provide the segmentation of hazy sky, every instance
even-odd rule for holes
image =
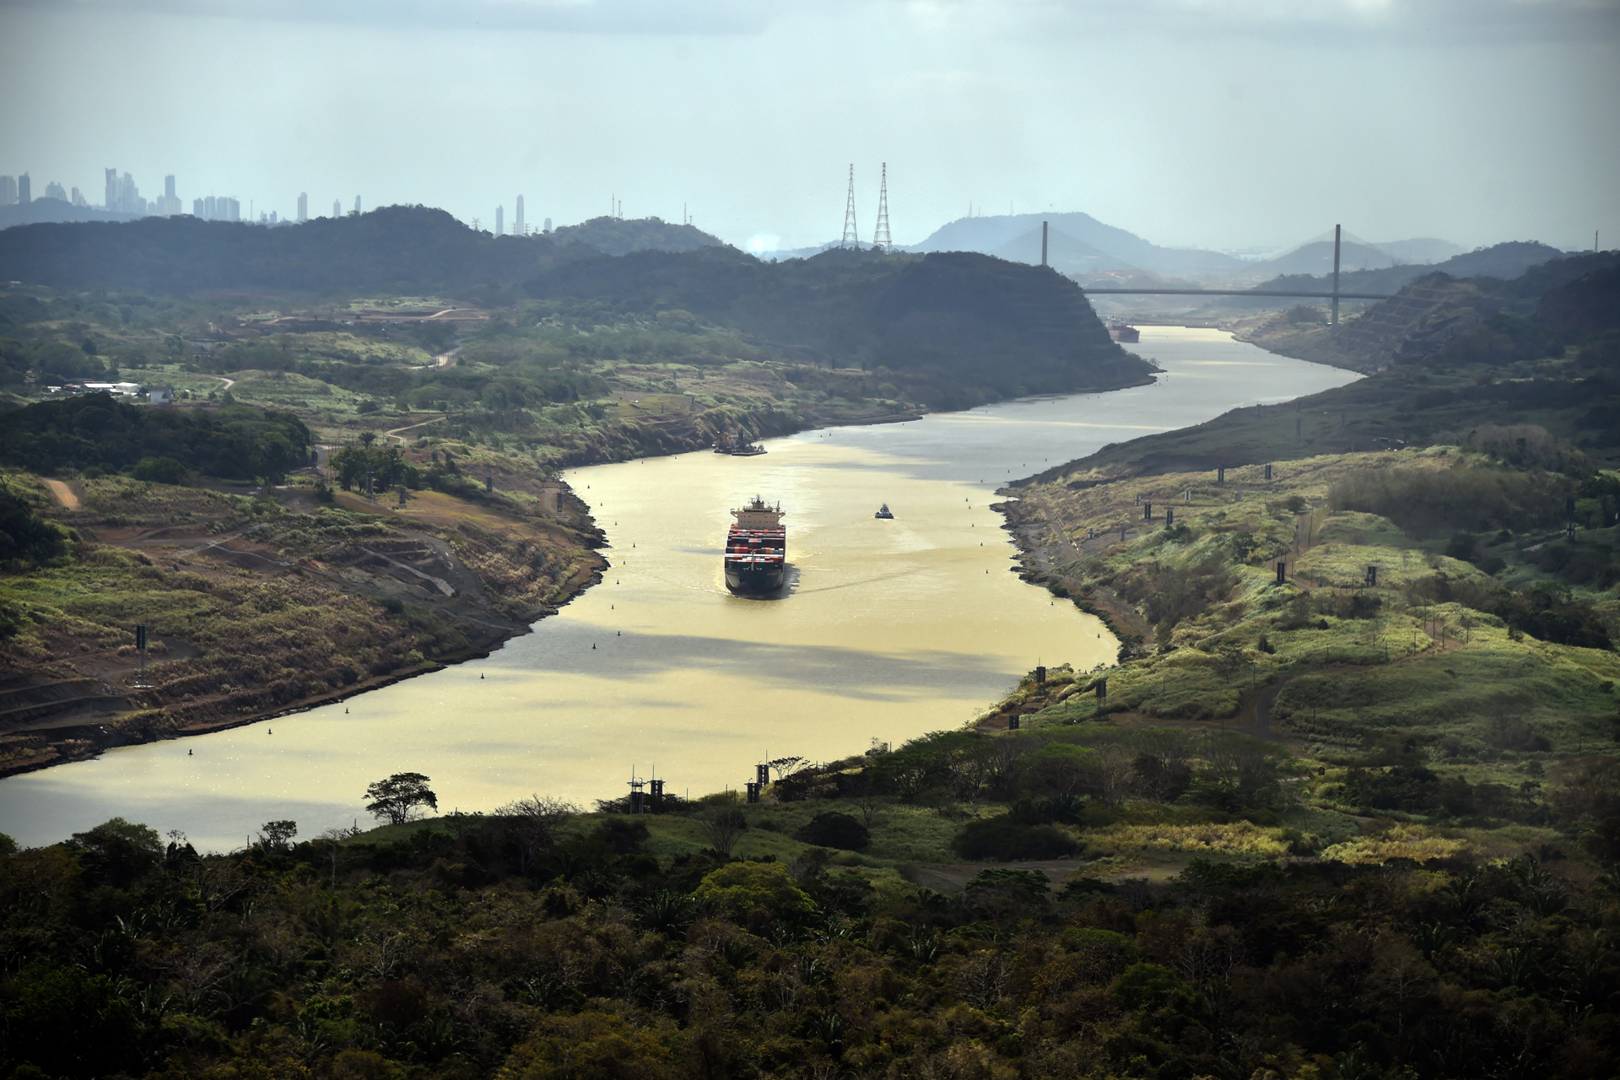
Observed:
[[[1337,221],[1367,240],[1436,235],[1467,245],[1528,237],[1583,248],[1601,226],[1606,248],[1620,244],[1620,0],[462,0],[48,0],[0,0],[0,60],[8,95],[0,117],[0,173],[30,172],[36,196],[55,178],[100,204],[104,165],[130,171],[149,197],[175,172],[182,201],[215,192],[288,215],[305,189],[314,212],[328,213],[333,199],[435,204],[490,228],[496,205],[524,192],[529,222],[567,223],[606,212],[616,192],[627,216],[678,218],[686,201],[696,224],[744,247],[835,240],[842,224],[847,164],[855,162],[862,237],[874,226],[879,162],[888,161],[894,239],[912,243],[975,203],[989,212],[1080,209],[1158,242],[1229,248],[1280,245],[1319,234]]]

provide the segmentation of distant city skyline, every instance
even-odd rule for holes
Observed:
[[[177,178],[172,172],[164,176],[164,195],[150,200],[140,195],[139,185],[131,173],[107,166],[104,170],[104,199],[100,207],[89,204],[76,185],[68,192],[57,179],[47,182],[43,198],[60,200],[78,208],[103,209],[122,215],[147,216],[176,216],[188,213],[177,193]],[[293,199],[295,209],[290,216],[279,209],[257,209],[257,217],[241,214],[241,200],[234,196],[206,196],[194,198],[189,213],[203,220],[269,225],[309,222],[307,191],[299,191]],[[0,174],[0,207],[32,202],[30,173],[24,172],[16,175]],[[494,235],[528,235],[525,224],[525,195],[515,196],[515,215],[510,234],[505,227],[505,204],[496,205],[493,227],[487,230]],[[958,219],[999,215],[999,210],[969,203],[965,214],[929,224],[928,232]],[[1280,253],[1291,244],[1268,248],[1263,244],[1219,249],[1233,254]],[[761,245],[756,235],[745,249],[761,254],[788,249],[775,234],[768,236],[774,245]],[[1009,206],[1008,214],[1068,213],[1072,208],[1025,209]],[[679,223],[693,224],[684,204],[677,219],[654,214],[645,215]],[[611,217],[623,217],[622,201],[610,194]],[[355,194],[349,215],[362,214],[363,196]],[[332,217],[345,217],[341,199],[333,199]],[[549,234],[553,227],[551,216],[546,216],[538,233]],[[1566,245],[1569,250],[1583,250],[1598,239],[1595,235],[1585,244]],[[481,219],[476,215],[461,221],[470,227],[477,227]],[[1105,221],[1109,225],[1136,232],[1129,223]],[[830,239],[801,247],[836,246]],[[401,200],[402,205],[428,205],[414,200]],[[1411,238],[1383,237],[1386,242]],[[1619,228],[1610,234],[1610,246]],[[1300,243],[1310,242],[1302,236]]]
[[[47,184],[45,197],[58,199],[80,208],[102,209],[120,215],[149,216],[175,216],[187,213],[178,191],[177,176],[171,172],[164,175],[164,195],[150,200],[141,195],[139,184],[130,171],[121,172],[115,167],[103,167],[103,202],[96,207],[88,203],[77,186],[73,187],[71,197],[60,182],[54,180]],[[204,220],[245,221],[267,224],[310,221],[308,191],[299,191],[293,199],[294,209],[290,217],[281,207],[266,203],[267,208],[257,208],[257,218],[243,216],[240,211],[241,200],[235,196],[210,195],[192,198],[190,214]],[[0,207],[32,201],[30,175],[26,172],[16,175],[0,174]],[[525,224],[525,196],[519,193],[515,200],[516,213],[511,234],[527,235]],[[505,235],[503,203],[496,208],[494,234]],[[364,200],[361,194],[355,194],[350,213],[361,214]],[[333,199],[332,217],[344,217],[341,199]],[[549,233],[551,219],[547,216],[544,231]],[[463,222],[470,225],[476,218]]]

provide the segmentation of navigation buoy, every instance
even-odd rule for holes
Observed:
[[[484,680],[485,678],[485,674],[481,672],[480,675],[480,680]]]
[[[267,729],[267,734],[269,735],[273,735],[273,729]]]
[[[597,649],[597,646],[594,642],[591,647],[593,651]]]
[[[188,756],[193,756],[193,751],[190,749],[188,749]]]

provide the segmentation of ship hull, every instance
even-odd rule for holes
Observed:
[[[774,566],[764,567],[740,567],[727,565],[725,569],[725,579],[727,587],[731,592],[741,595],[766,595],[780,591],[784,583],[785,575],[783,566],[779,564]]]

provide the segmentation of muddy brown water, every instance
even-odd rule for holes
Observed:
[[[1237,405],[1288,399],[1349,382],[1353,374],[1272,355],[1216,331],[1144,327],[1138,351],[1165,366],[1170,378],[1131,390],[1009,402],[902,424],[820,430],[768,442],[768,455],[742,459],[703,452],[580,469],[567,477],[612,541],[605,581],[495,654],[301,714],[198,737],[113,750],[98,758],[0,780],[0,829],[26,844],[50,843],[116,815],[187,834],[202,849],[240,847],[266,820],[292,818],[305,838],[365,818],[366,783],[404,769],[429,774],[443,812],[485,810],[535,791],[583,803],[624,793],[631,774],[661,776],[676,794],[742,787],[758,760],[791,754],[823,761],[967,723],[1039,662],[1089,667],[1113,659],[1114,643],[1098,621],[1010,574],[1015,554],[991,504],[997,486],[1117,441],[1205,420]],[[729,511],[756,493],[783,505],[789,530],[790,587],[777,600],[740,599],[726,593],[719,555]],[[886,501],[896,520],[872,518]]]

